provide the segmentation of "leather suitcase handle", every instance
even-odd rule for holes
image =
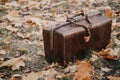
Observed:
[[[89,19],[87,18],[90,17],[91,17],[95,15],[100,15],[98,14],[102,15],[100,14],[102,13],[98,12],[97,13],[86,16],[85,19],[89,24],[91,26],[89,28],[85,27],[84,28],[87,32],[89,35],[88,36],[84,36],[84,38],[85,42],[89,42],[90,36],[91,38],[91,33],[90,29],[92,25]],[[53,52],[53,36],[54,30],[59,28],[65,25],[67,25],[71,23],[69,21],[65,21],[68,22],[64,24],[56,27],[55,28],[51,28],[50,38],[51,36],[50,41],[50,48]],[[72,19],[74,21],[79,21],[81,19],[74,20],[75,17],[81,16],[85,16],[84,12],[82,12],[74,16],[69,18],[70,19]],[[67,20],[68,20],[68,19],[67,18]]]
[[[76,17],[80,16],[84,16],[85,15],[84,12],[81,12],[81,13],[74,15],[76,16],[69,17],[66,19],[74,19]]]
[[[84,40],[86,43],[89,42],[91,36],[91,32],[90,27],[91,29],[92,25],[87,15],[85,15],[85,19],[88,23],[89,24],[89,28],[86,28],[88,27],[82,24],[77,24],[75,20],[74,19],[74,18],[75,17],[83,15],[81,16],[84,16],[84,13],[81,13],[76,15],[75,16],[70,18],[67,18],[67,22],[68,22],[74,26],[75,27],[81,27],[85,29],[87,33],[87,34],[88,35],[84,36]]]

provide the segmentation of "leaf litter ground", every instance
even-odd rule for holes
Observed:
[[[90,51],[83,60],[85,61],[91,59],[91,64],[94,68],[93,72],[94,72],[94,79],[91,78],[90,80],[111,80],[115,77],[118,77],[112,80],[117,80],[116,79],[120,80],[120,22],[120,11],[119,13],[120,7],[120,2],[115,2],[118,0],[104,0],[98,1],[92,0],[86,1],[88,0],[17,0],[15,1],[13,0],[10,2],[6,0],[8,2],[1,2],[0,9],[0,61],[0,80],[28,80],[32,79],[37,80],[72,80],[78,77],[79,76],[83,76],[83,74],[77,74],[76,71],[81,71],[80,69],[75,66],[81,65],[81,61],[79,64],[75,63],[71,65],[66,68],[61,67],[56,64],[48,64],[45,59],[44,48],[43,50],[42,29],[43,29],[47,27],[57,25],[55,24],[60,24],[66,21],[67,16],[72,16],[78,13],[83,9],[86,13],[93,12],[97,10],[101,11],[103,14],[108,7],[112,9],[113,17],[113,22],[111,39],[112,41],[108,47],[110,49],[112,49],[115,56],[117,55],[117,60],[106,59],[105,57],[94,54],[92,54],[96,51]],[[83,72],[88,72],[88,76],[84,78],[86,78],[89,76],[93,77],[93,73],[92,75],[87,70]],[[108,76],[112,76],[112,78],[108,79]],[[92,70],[91,67],[88,68],[88,70]],[[21,56],[23,56],[22,60]],[[12,63],[11,59],[13,59]],[[85,66],[88,65],[87,63]]]

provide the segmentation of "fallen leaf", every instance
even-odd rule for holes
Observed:
[[[110,80],[120,80],[120,77],[110,76],[106,77]]]
[[[24,35],[26,39],[28,39],[32,36],[30,35],[32,34],[28,33]]]
[[[15,21],[20,17],[19,12],[20,11],[14,10],[10,10],[12,11],[8,11],[10,12],[5,16],[4,17],[11,21]]]
[[[8,53],[4,50],[0,50],[0,54],[5,54]]]
[[[16,33],[18,30],[18,28],[14,28],[11,26],[6,26],[6,29],[9,31]]]
[[[39,41],[35,40],[33,41],[29,41],[28,44],[33,44],[39,46],[43,46],[43,41]]]
[[[28,2],[28,0],[18,0],[18,3],[22,5],[26,5]]]
[[[89,62],[90,61],[81,61],[83,62],[79,62],[77,69],[77,72],[76,72],[74,77],[73,80],[93,80],[93,68]]]
[[[53,68],[50,69],[45,71],[42,71],[42,73],[43,77],[47,80],[56,80],[55,77],[55,76],[58,72]]]
[[[20,48],[17,49],[20,51],[28,51],[28,49],[24,47]]]
[[[17,33],[18,36],[22,38],[25,38],[23,34],[19,33]]]
[[[29,23],[31,25],[36,25],[36,23],[34,21],[30,20],[28,20],[27,23]]]
[[[0,2],[10,2],[10,0],[0,0]]]
[[[120,48],[113,48],[115,49],[110,49],[110,55],[112,56],[116,56],[117,57],[116,60],[119,59],[120,59]]]
[[[60,66],[56,63],[52,63],[51,65],[44,67],[44,70],[48,70],[52,68]]]
[[[22,56],[18,58],[13,58],[7,61],[3,62],[0,66],[0,67],[7,66],[12,66],[13,71],[14,70],[19,69],[20,66],[24,66],[23,67],[25,66],[24,60],[24,56]]]
[[[89,0],[90,3],[95,3],[95,0]]]
[[[29,39],[31,36],[31,34],[29,33],[24,34],[18,33],[17,34],[18,36],[24,39]]]
[[[65,15],[64,15],[58,14],[60,15],[56,15],[55,18],[56,23],[58,23],[58,24],[66,22],[67,18]]]
[[[41,73],[42,72],[38,72],[34,73],[36,72],[32,72],[30,73],[26,76],[24,76],[23,75],[22,80],[38,80],[39,77],[40,79]]]
[[[106,7],[105,11],[105,15],[110,18],[112,18],[112,11],[110,7]]]
[[[22,79],[22,75],[18,74],[14,74],[14,76],[13,74],[10,80],[15,80]]]
[[[35,1],[29,0],[28,3],[27,7],[29,7],[31,9],[40,9],[40,3]]]
[[[112,23],[112,30],[113,30],[119,27],[120,23]]]
[[[12,48],[8,45],[6,45],[2,48],[6,51],[10,51],[11,49]]]
[[[115,60],[119,59],[119,55],[115,55],[119,53],[112,51],[113,50],[108,48],[106,49],[101,51],[97,53],[94,53],[101,56],[107,59],[110,59]],[[118,50],[119,52],[119,49]]]
[[[55,77],[55,76],[57,73],[57,71],[52,68],[52,69],[47,70],[40,72],[32,72],[26,76],[24,76],[23,75],[22,80],[38,80],[40,78],[47,80],[56,80]]]
[[[10,42],[11,38],[10,36],[9,36],[2,41],[6,44],[8,44]]]
[[[120,40],[115,38],[114,41],[117,45],[120,45]]]
[[[77,66],[75,65],[71,66],[69,66],[66,68],[64,70],[65,73],[72,72],[76,72],[77,70]]]
[[[9,12],[6,16],[6,18],[9,17],[20,17],[19,12],[17,10],[13,10]]]
[[[41,56],[45,56],[45,53],[43,51],[39,50],[37,54]]]
[[[101,67],[101,70],[107,72],[111,71],[113,69],[107,68],[105,68]]]
[[[93,54],[92,53],[92,58],[91,56],[90,61],[94,61],[93,62],[98,60],[99,58],[97,55]]]

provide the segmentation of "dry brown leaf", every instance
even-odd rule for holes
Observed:
[[[69,0],[73,5],[77,5],[83,2],[88,2],[85,0]]]
[[[55,16],[55,19],[56,23],[62,23],[66,22],[67,18],[66,16],[62,14],[59,14]]]
[[[30,32],[29,34],[28,32],[26,35],[25,33],[25,38],[29,39],[31,36]]]
[[[38,72],[34,73],[36,72],[32,72],[30,73],[26,76],[24,76],[23,75],[22,80],[38,80],[39,77],[40,79],[41,73],[42,72]]]
[[[13,71],[14,70],[19,69],[20,66],[24,66],[23,67],[25,66],[24,60],[24,56],[22,56],[18,58],[13,58],[7,61],[3,62],[0,66],[0,67],[7,66],[12,66]]]
[[[2,41],[6,44],[8,44],[10,42],[11,38],[10,36],[9,36]]]
[[[12,48],[8,45],[6,45],[2,48],[6,51],[10,51],[11,49]]]
[[[9,10],[9,13],[3,17],[6,18],[8,20],[8,24],[9,23],[13,21],[16,22],[14,21],[18,22],[17,21],[19,22],[21,18],[19,17],[22,15],[19,15],[19,11],[15,10],[11,10],[10,12]]]
[[[8,53],[4,50],[0,50],[0,56],[1,54],[5,54]]]
[[[96,54],[104,57],[105,58],[109,59],[116,60],[118,59],[118,55],[111,53],[111,49],[108,48],[108,49],[103,50],[97,53],[94,54]]]
[[[9,31],[16,33],[18,30],[18,28],[14,28],[11,26],[6,26],[6,29]]]
[[[90,61],[86,61],[80,62],[80,61],[76,64],[78,64],[77,71],[75,74],[74,79],[72,80],[93,80],[93,68],[89,62]]]
[[[56,80],[55,77],[55,76],[58,72],[53,68],[50,69],[45,71],[42,71],[42,73],[43,77],[47,80]]]
[[[38,41],[36,40],[31,42],[30,40],[28,43],[29,44],[33,44],[39,46],[43,46],[43,41]]]
[[[10,0],[0,0],[0,4],[2,2],[10,2]]]
[[[55,77],[55,76],[57,73],[57,71],[52,68],[52,69],[47,70],[40,72],[32,72],[26,76],[24,76],[23,75],[22,80],[38,80],[38,78],[41,78],[47,80],[56,80]]]
[[[93,54],[92,53],[92,58],[91,56],[90,61],[94,61],[93,62],[98,60],[99,58],[97,55]]]
[[[120,23],[112,23],[112,30],[113,30],[119,27]]]
[[[25,38],[23,34],[19,33],[17,33],[18,36],[22,38]]]
[[[107,7],[105,10],[105,15],[110,18],[112,18],[112,11],[110,7]]]
[[[28,2],[28,0],[18,0],[18,4],[19,3],[22,5],[26,5]]]
[[[24,34],[18,33],[17,34],[18,36],[24,39],[29,39],[31,36],[31,34],[29,33]]]
[[[45,56],[45,53],[43,51],[39,50],[37,54],[41,56]]]
[[[40,9],[40,3],[35,1],[29,0],[28,3],[27,7],[29,7],[31,9]]]
[[[10,11],[8,15],[14,17],[19,17],[20,16],[18,11],[14,10]]]
[[[31,25],[36,25],[36,23],[34,21],[30,20],[28,20],[27,23],[29,23]]]
[[[14,74],[14,76],[13,74],[10,80],[17,80],[22,78],[22,75],[18,74]]]
[[[24,47],[20,48],[17,49],[20,51],[27,51],[28,49]]]
[[[120,77],[110,76],[106,77],[110,80],[120,80]]]

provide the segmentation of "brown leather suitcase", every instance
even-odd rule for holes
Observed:
[[[63,24],[55,26],[56,27],[51,27],[43,30],[43,38],[44,42],[45,56],[48,62],[56,62],[60,64],[61,65],[66,65],[70,62],[74,62],[75,60],[84,58],[86,53],[88,53],[85,51],[92,50],[102,50],[100,49],[105,48],[108,43],[109,43],[111,34],[111,28],[112,20],[104,15],[100,14],[102,13],[97,13],[91,14],[87,16],[84,16],[82,13],[78,15],[71,18],[68,18],[67,22]],[[83,15],[83,16],[79,16],[82,15]]]

